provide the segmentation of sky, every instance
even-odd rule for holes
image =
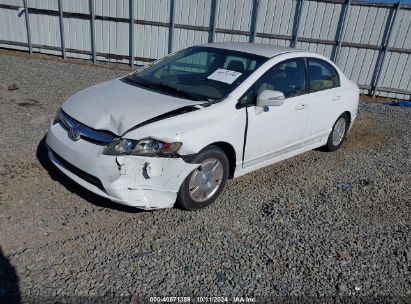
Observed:
[[[392,3],[396,3],[399,1],[397,0],[367,0],[365,1],[372,2],[377,2]],[[411,4],[411,0],[403,0],[402,2],[406,4]]]

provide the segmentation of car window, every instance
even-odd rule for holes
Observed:
[[[257,94],[261,93],[264,90],[270,90],[279,91],[284,94],[286,98],[297,96],[303,94],[305,90],[305,75],[304,60],[300,58],[291,59],[278,64],[275,66],[258,81],[258,87]]]
[[[169,70],[170,74],[199,73],[205,73],[207,70],[207,65],[211,59],[210,53],[204,52],[199,52],[179,59],[174,62],[170,63]]]
[[[333,88],[340,86],[340,82],[338,72],[328,63],[320,59],[308,58],[308,68],[309,82],[310,92],[315,92]]]
[[[227,56],[227,58],[224,64],[223,68],[229,70],[236,66],[245,71],[251,71],[255,70],[256,65],[257,61],[246,58],[237,56]]]
[[[267,72],[240,98],[239,105],[244,106],[254,104],[257,96],[264,90],[273,90],[282,92],[286,98],[289,98],[301,95],[305,93],[305,66],[304,59],[300,58],[295,58],[284,61],[276,65]]]
[[[259,66],[265,62],[268,58],[248,53],[222,49],[206,47],[191,47],[164,58],[164,59],[146,68],[139,70],[131,75],[127,76],[127,81],[135,83],[139,85],[147,86],[154,90],[165,91],[179,95],[190,96],[197,100],[219,100],[226,96],[256,70]]]

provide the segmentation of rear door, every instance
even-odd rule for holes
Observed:
[[[322,138],[329,135],[336,120],[344,111],[344,94],[340,85],[340,78],[336,69],[330,64],[322,59],[314,58],[307,58],[308,79],[309,101],[311,110],[310,113],[310,137],[314,138]]]

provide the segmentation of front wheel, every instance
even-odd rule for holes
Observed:
[[[324,147],[326,150],[332,152],[337,150],[342,144],[345,138],[347,131],[348,131],[349,121],[348,115],[344,112],[337,120],[334,125],[330,134],[328,138],[327,144]]]
[[[213,203],[222,191],[228,177],[229,163],[226,155],[218,146],[209,146],[203,150],[193,159],[193,163],[197,163],[200,165],[188,175],[182,184],[178,193],[177,200],[178,205],[187,210],[196,210],[204,208]]]

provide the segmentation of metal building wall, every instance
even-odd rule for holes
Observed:
[[[6,9],[0,9],[0,40],[7,41],[12,41],[23,44],[27,43],[27,34],[25,21],[23,13],[16,10]],[[0,2],[0,3],[4,2],[9,5],[22,6],[22,0],[9,0]],[[24,46],[20,45],[13,45],[12,48],[17,49],[24,50],[28,50],[28,48]],[[0,47],[9,47],[8,45],[4,44],[0,42]]]
[[[137,64],[142,64],[191,45],[213,41],[235,41],[263,43],[285,46],[293,46],[325,55],[335,61],[352,80],[358,83],[365,93],[400,98],[411,99],[411,8],[403,4],[398,11],[396,5],[379,4],[371,5],[349,0],[0,0],[0,47],[29,50],[27,29],[30,28],[32,51],[61,56],[63,43],[66,57],[89,59],[101,60]],[[24,7],[26,1],[28,8],[28,27]],[[64,12],[60,21],[59,9]],[[61,31],[64,37],[62,42]]]

